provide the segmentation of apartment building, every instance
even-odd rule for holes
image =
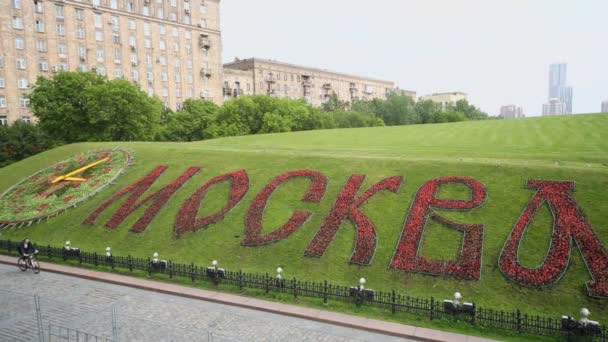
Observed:
[[[38,76],[51,77],[55,73],[64,70],[94,71],[111,79],[122,78],[135,82],[150,95],[156,95],[171,109],[178,109],[184,100],[190,98],[202,98],[221,104],[223,79],[222,70],[222,45],[220,33],[219,0],[66,0],[48,1],[0,0],[0,107],[0,124],[7,124],[19,119],[28,121],[32,118],[26,96]]]
[[[356,99],[368,100],[378,98],[385,99],[388,92],[397,91],[415,97],[415,92],[407,91],[396,88],[394,82],[352,75],[314,68],[301,66],[277,61],[257,58],[250,58],[241,60],[237,59],[233,62],[224,64],[224,77],[223,92],[225,100],[243,95],[266,95],[296,99],[304,98],[312,105],[319,106],[334,94],[342,101],[351,102]]]
[[[454,104],[461,100],[467,100],[467,94],[462,92],[449,92],[447,93],[434,93],[429,95],[421,96],[419,100],[424,101],[429,100],[442,105],[443,109],[450,105]]]
[[[501,106],[500,111],[499,117],[500,117],[504,119],[512,119],[525,118],[525,115],[522,108],[515,105],[504,105],[506,106]]]
[[[604,101],[603,101],[601,105],[601,112],[604,113],[608,113],[608,100]]]

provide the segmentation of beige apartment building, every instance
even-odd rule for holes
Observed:
[[[47,1],[25,0],[0,0],[0,103],[0,124],[11,123],[18,119],[32,120],[26,96],[38,76],[50,77],[61,70],[95,71],[111,79],[124,78],[135,82],[150,95],[156,95],[171,109],[178,109],[185,99],[196,97],[213,101],[219,104],[223,102],[222,90],[223,86],[219,5],[220,0],[69,0]]]
[[[415,98],[415,92],[407,91],[396,88],[394,82],[351,75],[320,69],[300,66],[277,61],[257,58],[251,58],[242,60],[237,59],[233,62],[224,64],[224,79],[223,90],[224,100],[244,95],[266,95],[296,99],[304,98],[312,105],[319,106],[335,93],[341,101],[351,102],[356,99],[368,100],[378,98],[385,99],[388,92],[397,91],[401,94],[406,94]]]
[[[450,92],[446,93],[435,93],[428,95],[422,96],[418,99],[421,101],[430,100],[441,105],[444,108],[451,104],[455,104],[457,102],[461,100],[467,100],[467,94],[462,92]]]

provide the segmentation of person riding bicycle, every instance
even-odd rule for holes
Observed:
[[[19,244],[18,249],[19,253],[21,256],[21,258],[27,260],[28,257],[35,252],[35,248],[31,242],[30,239],[26,238]]]

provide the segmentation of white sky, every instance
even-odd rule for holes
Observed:
[[[469,94],[469,101],[492,115],[498,114],[501,105],[510,104],[522,105],[527,116],[538,116],[548,96],[548,65],[557,62],[568,62],[568,84],[574,87],[574,113],[599,112],[601,101],[608,99],[608,0],[303,0],[221,0],[221,11],[224,62],[232,61],[236,56],[242,58],[255,57],[276,59],[285,62],[395,81],[401,88],[415,90],[420,95],[436,92],[463,91]]]

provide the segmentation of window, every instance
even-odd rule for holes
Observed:
[[[23,37],[16,37],[15,40],[15,48],[21,50],[25,48],[25,42]]]
[[[82,72],[87,72],[88,70],[88,66],[85,64],[80,64],[79,66],[79,70]]]
[[[177,14],[173,12],[171,12],[170,15],[170,20],[173,21],[177,21]]]
[[[138,70],[132,70],[132,77],[133,81],[139,81],[139,74]]]
[[[166,27],[163,25],[159,25],[159,31],[160,35],[165,35],[166,33]]]
[[[27,89],[29,85],[28,79],[23,76],[21,76],[18,81],[18,88],[21,89]]]
[[[194,83],[193,82],[193,75],[191,74],[187,74],[187,82],[190,84]]]
[[[184,2],[184,10],[188,10],[189,12],[190,8],[190,3],[188,2]],[[188,13],[187,11],[186,13]]]
[[[173,44],[173,48],[174,52],[179,52],[180,48],[179,49],[179,44],[178,42],[174,42]]]
[[[77,8],[75,10],[75,15],[77,20],[81,21],[84,20],[84,13],[83,9]]]
[[[189,88],[188,91],[188,97],[191,98],[193,97],[193,92],[194,94],[193,88]]]
[[[189,15],[185,15],[183,19],[185,24],[189,24],[188,25],[191,23],[191,19]]]
[[[132,35],[133,36],[129,36],[129,46],[134,47],[136,47],[137,46],[136,41],[136,37]]]
[[[31,120],[29,116],[22,116],[21,119],[23,122],[30,124],[31,122]],[[28,107],[29,105],[29,99],[28,101]]]
[[[5,96],[1,96],[0,94],[0,108],[6,108],[7,104],[6,105],[6,100]],[[6,116],[0,116],[0,125],[7,125],[7,123]]]
[[[168,95],[168,90],[167,88],[163,88],[162,91],[162,96],[167,97]]]
[[[175,61],[175,67],[177,68],[181,67],[181,60],[178,58],[176,58]]]
[[[120,27],[120,24],[118,16],[111,16],[110,20],[113,32],[114,31],[119,31]]]
[[[193,64],[192,60],[187,60],[186,63],[186,65],[188,69],[192,69],[193,65]]]
[[[4,77],[1,77],[0,75],[0,88],[5,88],[5,82]]]
[[[154,95],[154,91],[152,87],[148,87],[147,90],[147,92],[148,96],[152,96]]]
[[[23,19],[20,17],[13,17],[13,28],[18,29],[23,29]]]
[[[92,0],[92,3],[94,7],[99,7],[101,4],[101,0]]]
[[[115,44],[120,44],[120,36],[118,32],[114,32],[112,35],[114,45]]]
[[[150,27],[150,23],[146,23],[148,22],[144,23],[144,35],[148,37],[151,35]]]
[[[81,60],[82,60],[86,59],[86,55],[87,55],[86,51],[86,46],[82,45],[79,45],[78,48],[78,55]]]
[[[95,28],[102,28],[103,26],[103,21],[102,23],[103,17],[102,19],[102,14],[98,13],[95,13],[94,16],[94,22]]]
[[[57,18],[64,18],[64,6],[62,5],[55,5],[56,17]]]
[[[129,19],[128,24],[129,30],[136,30],[136,24],[135,20],[131,19]]]
[[[26,98],[20,98],[20,107],[23,108],[28,108],[30,103],[30,99]],[[29,120],[29,117],[28,118]]]
[[[105,59],[105,52],[103,47],[99,46],[98,48],[97,46],[97,53],[96,51],[97,61],[99,62],[103,62]]]
[[[151,39],[147,37],[144,40],[144,44],[145,48],[146,48],[150,49],[151,47]]]
[[[186,30],[184,36],[185,34],[185,38],[188,40],[190,40],[192,37],[192,32],[188,30]]]
[[[173,27],[172,30],[172,34],[174,37],[178,37],[179,36],[179,32],[177,27]]]
[[[103,41],[104,39],[103,31],[97,30],[95,33],[95,37],[96,41]]]
[[[164,10],[162,8],[158,8],[157,11],[157,18],[160,19],[164,19]]]
[[[35,28],[36,32],[42,33],[45,32],[45,26],[43,21],[38,19],[38,20],[35,21]]]
[[[38,13],[43,13],[44,7],[43,3],[39,1],[36,3],[35,4],[35,12]]]
[[[20,0],[13,0],[12,2],[14,10],[15,9],[21,9],[22,7],[22,1]]]
[[[62,71],[69,71],[69,67],[67,63],[63,62],[59,64],[59,69]]]
[[[42,71],[48,71],[48,66],[49,68],[48,61],[46,60],[40,60],[39,63],[39,70]]]
[[[17,69],[26,69],[26,59],[23,57],[17,57],[16,59],[16,63]]]
[[[142,10],[142,14],[146,16],[149,16],[150,10],[148,6],[143,6]]]
[[[165,40],[161,39],[159,43],[159,46],[160,50],[166,50],[166,44]]]
[[[164,82],[168,81],[168,76],[167,72],[162,72],[161,76],[161,80]]]
[[[115,70],[115,77],[118,78],[122,78],[124,76],[123,69],[120,67],[116,67]]]
[[[170,0],[170,5],[173,7],[177,7],[177,0]]]
[[[179,87],[178,86],[175,90],[176,97],[181,97],[181,88]]]
[[[180,73],[176,73],[175,76],[175,81],[176,83],[180,83],[181,81],[181,75]]]
[[[99,75],[106,76],[106,70],[104,66],[102,65],[103,66],[98,66],[97,68],[97,72]]]
[[[63,23],[57,23],[56,26],[56,31],[57,35],[61,36],[65,36],[65,27]]]
[[[206,13],[207,9],[204,1],[202,0],[201,1],[200,8],[200,12],[202,13]]]
[[[135,7],[134,3],[130,2],[127,4],[127,8],[128,12],[132,13],[135,12]]]
[[[161,65],[165,66],[166,64],[166,56],[162,55],[159,57],[159,61]]]
[[[114,57],[115,63],[121,63],[122,57],[122,49],[119,47],[115,47],[114,52]]]
[[[67,47],[65,43],[61,42],[57,44],[57,46],[59,57],[64,58],[66,57],[67,53]]]
[[[187,44],[189,43],[185,44],[185,49],[186,53],[190,54],[191,52],[192,54],[192,48],[191,44]]]
[[[118,1],[116,0],[111,0],[110,3],[110,7],[113,9],[118,9]]]
[[[80,26],[78,26],[76,30],[76,35],[78,39],[84,39],[85,37],[85,31],[84,27]]]
[[[146,65],[150,67],[154,66],[153,65],[153,63],[152,56],[148,54],[147,56],[146,54]]]
[[[148,81],[153,81],[153,72],[147,72],[146,75]]]
[[[135,54],[131,54],[130,58],[131,64],[135,66],[136,65],[138,64],[138,56]]]

